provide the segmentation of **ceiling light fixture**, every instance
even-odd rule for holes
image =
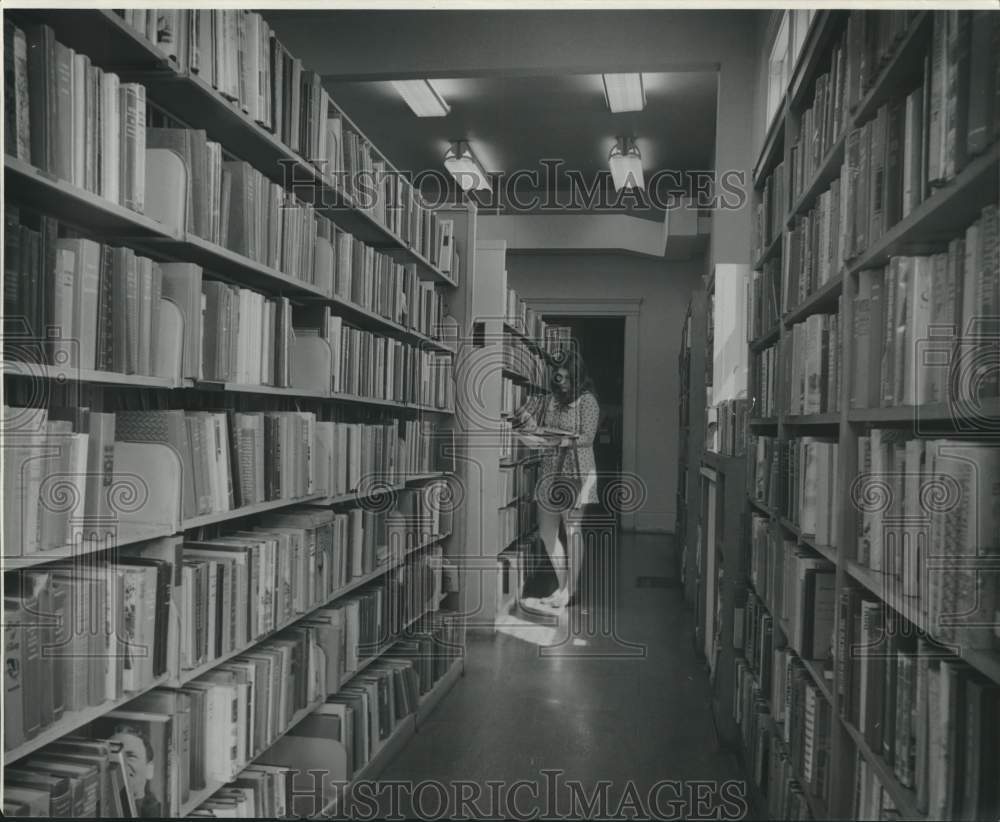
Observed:
[[[488,176],[482,165],[473,153],[467,141],[453,141],[444,157],[444,163],[445,167],[464,191],[477,190],[491,190],[491,184]]]
[[[422,79],[418,80],[408,80],[392,81],[395,88],[417,117],[442,117],[449,113],[450,107],[428,80]]]
[[[637,73],[602,74],[607,103],[612,113],[639,111],[643,110],[646,104],[645,91],[641,74]]]
[[[609,154],[609,166],[616,191],[620,191],[624,188],[635,188],[641,190],[645,189],[641,155],[632,137],[618,137]]]

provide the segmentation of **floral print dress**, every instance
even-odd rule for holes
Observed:
[[[553,396],[549,396],[542,421],[545,427],[574,432],[579,434],[570,448],[575,451],[579,466],[579,480],[582,484],[572,506],[564,504],[568,499],[569,480],[576,466],[572,453],[567,453],[564,461],[563,452],[570,449],[550,448],[543,450],[538,484],[534,499],[549,510],[556,508],[564,510],[598,502],[596,465],[593,448],[593,443],[601,413],[596,397],[591,392],[586,392],[564,407]]]

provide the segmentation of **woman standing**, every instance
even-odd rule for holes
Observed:
[[[535,499],[538,505],[538,528],[558,581],[557,590],[541,600],[542,605],[555,609],[563,609],[570,603],[575,592],[582,558],[583,541],[582,534],[583,506],[597,502],[597,477],[593,443],[600,416],[599,404],[584,362],[574,348],[552,356],[553,368],[550,379],[551,393],[543,409],[542,419],[537,421],[523,408],[515,413],[516,422],[531,429],[537,425],[570,433],[554,446],[544,449]],[[559,533],[560,522],[564,525],[568,546],[563,545]]]

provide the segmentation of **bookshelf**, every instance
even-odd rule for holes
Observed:
[[[706,349],[705,342],[707,337],[706,296],[700,289],[691,296],[682,331],[679,357],[680,393],[678,412],[678,455],[677,512],[677,573],[683,584],[686,602],[692,606],[695,598],[695,561],[698,539],[698,519],[690,513],[699,510],[701,456],[704,449]]]
[[[505,241],[476,241],[474,273],[457,292],[466,298],[460,324],[466,331],[457,366],[458,381],[465,387],[456,398],[456,422],[463,431],[467,464],[459,467],[459,476],[466,490],[465,514],[471,534],[476,533],[479,547],[474,559],[462,573],[462,611],[482,616],[469,629],[493,631],[521,597],[531,554],[538,548],[533,493],[539,456],[537,450],[524,447],[512,436],[509,414],[526,402],[537,414],[545,397],[546,367],[541,353],[547,349],[544,322],[507,286]]]
[[[301,129],[250,114],[277,91],[269,68],[240,76],[242,98],[228,94],[176,54],[197,13],[168,11],[176,39],[154,43],[158,19],[145,11],[20,9],[5,16],[5,36],[18,46],[35,36],[83,84],[116,110],[99,133],[87,104],[38,109],[57,82],[11,47],[6,65],[8,123],[31,121],[33,140],[25,144],[11,131],[5,144],[5,331],[3,359],[7,482],[39,452],[48,461],[27,478],[41,487],[61,469],[69,472],[68,511],[7,503],[5,545],[25,542],[23,556],[4,556],[6,605],[27,608],[28,589],[12,585],[73,575],[70,597],[99,591],[89,575],[106,568],[142,584],[148,600],[142,633],[156,648],[155,673],[124,689],[115,697],[63,712],[58,690],[51,694],[53,714],[5,741],[4,765],[11,766],[135,701],[183,690],[254,658],[276,665],[275,642],[317,642],[313,621],[321,611],[390,588],[400,597],[416,560],[437,585],[419,613],[410,592],[399,632],[340,681],[327,683],[332,694],[431,618],[461,622],[461,616],[442,609],[441,566],[465,544],[464,520],[456,528],[446,499],[431,501],[444,527],[411,535],[380,561],[314,600],[303,546],[288,538],[288,570],[306,607],[287,603],[269,629],[185,671],[180,662],[185,585],[183,545],[229,538],[281,515],[373,517],[366,524],[409,499],[450,495],[459,454],[454,419],[454,371],[458,340],[451,311],[474,264],[475,206],[466,202],[435,212],[317,83],[302,88],[301,112],[289,98],[273,103],[289,123],[302,116]],[[263,338],[259,380],[206,379],[209,344],[239,347],[235,329],[204,325],[195,304],[210,281],[269,305],[254,333]],[[144,139],[154,129],[192,135],[199,128],[220,159],[205,183],[181,161],[180,220],[165,218],[136,182],[162,158]],[[290,216],[267,224],[259,247],[216,228],[196,231],[190,220],[214,201],[218,223],[233,224],[239,205],[215,171],[240,164]],[[338,380],[355,366],[340,353],[341,324],[373,335],[370,350],[401,352],[396,365],[388,358],[358,390],[340,390]],[[233,424],[240,415],[274,422],[259,463],[275,486],[248,503],[250,469]],[[216,13],[235,39],[214,30],[208,46],[239,73],[251,56],[249,35],[236,46],[236,28],[266,32],[264,17],[237,10]],[[123,440],[123,415],[150,411],[184,425],[192,440]],[[79,345],[94,326],[139,366],[99,369]],[[88,316],[84,260],[92,247],[108,306],[120,314]],[[138,266],[138,304],[113,296],[111,254]],[[159,271],[197,271],[188,292],[159,296]],[[91,172],[98,142],[105,156],[121,160],[117,191]],[[350,191],[359,162],[378,180],[379,196],[371,206]],[[188,816],[225,783],[211,784],[171,807],[171,816]],[[424,716],[454,682],[460,658],[420,704]],[[8,660],[26,631],[14,612],[4,614]],[[300,705],[271,745],[312,714],[327,693]],[[95,141],[70,159],[59,154],[63,133]],[[215,419],[215,448],[193,434],[205,414]],[[238,573],[224,595],[220,562],[218,595],[237,613]],[[113,503],[102,488],[124,477],[132,484]],[[128,602],[110,587],[103,595],[111,616]],[[315,149],[325,122],[332,135],[327,158]],[[107,667],[101,684],[90,674],[94,688],[113,689],[114,667]],[[186,504],[187,483],[200,482],[195,508]],[[460,229],[446,254],[444,221]],[[137,314],[139,344],[125,334]],[[97,421],[110,425],[110,438],[98,439]],[[73,291],[53,296],[56,276]],[[33,682],[49,680],[38,663]],[[42,432],[22,425],[42,419]],[[345,541],[339,552],[363,550]]]
[[[1000,649],[982,628],[948,628],[948,589],[968,584],[993,597],[994,529],[982,509],[966,508],[961,523],[921,494],[919,489],[954,484],[965,506],[974,494],[948,448],[972,461],[980,484],[994,482],[1000,399],[985,370],[964,375],[953,357],[990,348],[989,333],[968,325],[970,303],[947,299],[948,289],[976,295],[974,317],[992,329],[998,321],[996,236],[1000,147],[995,120],[976,132],[984,96],[995,93],[996,56],[982,39],[997,31],[996,15],[939,11],[891,12],[817,11],[753,170],[758,227],[750,256],[766,302],[747,336],[753,375],[747,489],[755,536],[751,550],[754,580],[747,592],[768,631],[764,652],[758,636],[746,689],[763,726],[785,711],[771,737],[788,733],[785,695],[761,686],[760,670],[775,676],[789,664],[816,708],[804,721],[822,721],[824,770],[818,780],[804,777],[805,749],[793,750],[783,784],[760,785],[772,819],[807,808],[815,818],[862,818],[885,813],[906,819],[976,818],[996,814],[992,777],[969,776],[996,769],[995,753],[973,741],[957,767],[953,741],[927,752],[928,734],[963,725],[981,688],[991,701],[1000,680]],[[797,628],[773,582],[792,561],[824,581],[823,618],[832,636],[828,655],[801,654],[791,639]],[[927,689],[948,677],[958,695],[950,706]],[[797,361],[810,357],[802,342],[829,347],[802,369]],[[905,292],[909,313],[892,315],[892,341],[886,311],[898,311]],[[857,688],[868,691],[868,712],[859,714]],[[979,549],[977,559],[960,560],[968,540]],[[760,745],[745,737],[748,768]],[[886,489],[889,508],[865,496]],[[911,296],[927,293],[927,315]],[[816,493],[816,507],[801,496]]]

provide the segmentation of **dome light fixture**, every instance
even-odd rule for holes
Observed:
[[[616,191],[620,191],[624,188],[632,188],[641,190],[645,189],[641,155],[633,137],[618,137],[609,154],[609,166]]]
[[[444,157],[444,166],[464,191],[492,190],[491,184],[487,173],[478,159],[477,159],[467,141],[453,141]]]

